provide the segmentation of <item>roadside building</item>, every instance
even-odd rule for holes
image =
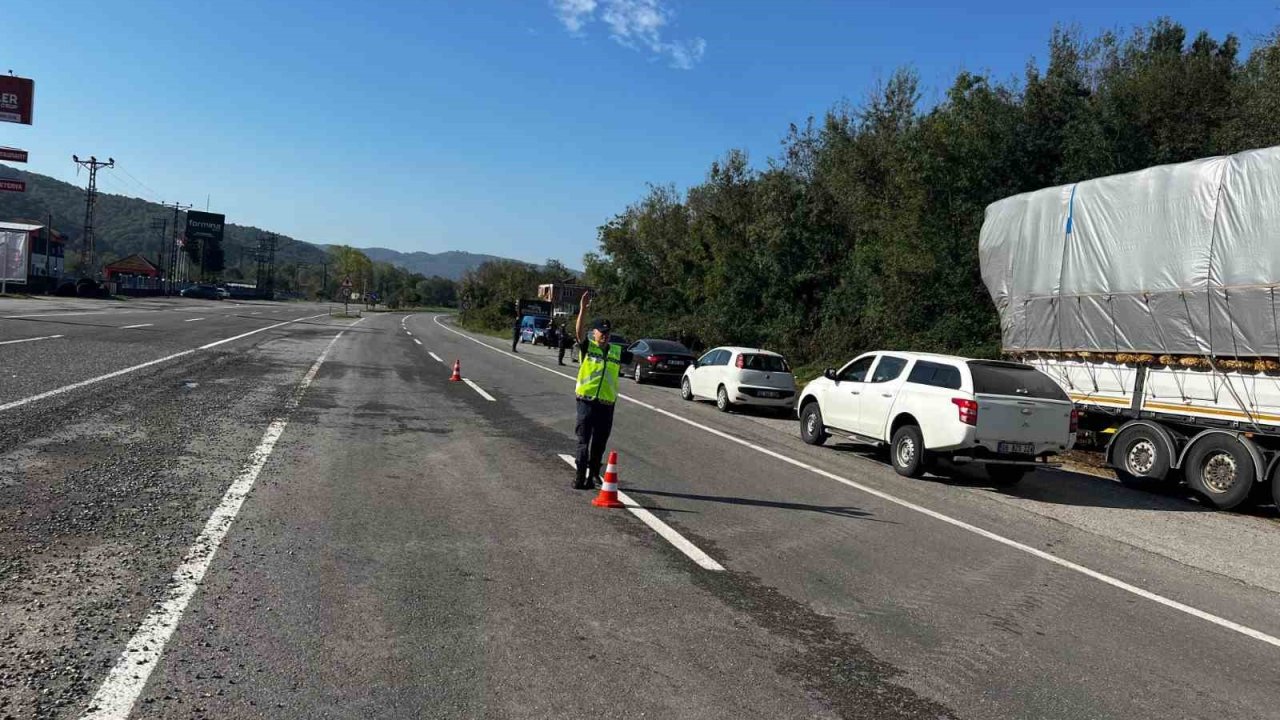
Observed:
[[[159,268],[141,254],[133,254],[103,267],[103,278],[113,294],[132,295],[156,295],[162,292],[161,274]]]
[[[20,222],[0,222],[0,232],[18,232],[26,235],[27,284],[24,291],[34,293],[51,292],[57,285],[64,272],[64,258],[65,237],[43,224]]]
[[[553,306],[553,315],[558,316],[567,315],[571,316],[576,315],[581,297],[584,292],[591,290],[588,286],[571,283],[552,283],[538,285],[538,298],[543,301],[551,302]]]

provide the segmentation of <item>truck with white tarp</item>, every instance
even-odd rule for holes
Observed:
[[[1195,492],[1217,507],[1231,508],[1253,497],[1280,497],[1280,334],[1280,146],[1164,166],[1021,194],[995,202],[987,208],[978,246],[982,276],[1000,315],[1003,350],[1057,379],[1081,411],[1081,429],[1109,436],[1105,456],[1122,481],[1135,485],[1184,479]]]

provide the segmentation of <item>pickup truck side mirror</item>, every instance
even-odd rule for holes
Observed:
[[[829,380],[836,381],[837,377],[836,370],[832,368],[826,368],[823,372],[823,376]]]

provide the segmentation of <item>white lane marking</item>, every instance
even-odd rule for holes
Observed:
[[[126,720],[190,601],[198,589],[220,545],[288,424],[290,414],[298,405],[334,345],[343,334],[344,330],[333,337],[317,358],[287,401],[280,416],[273,419],[244,467],[228,489],[174,573],[164,600],[155,606],[139,627],[91,701],[83,720]]]
[[[496,399],[471,380],[464,377],[463,381],[485,399],[492,402],[496,402]]]
[[[44,340],[61,338],[65,336],[60,334],[56,335],[37,337],[5,341],[0,341],[0,345],[6,345],[40,341]]]
[[[623,394],[618,394],[621,399],[634,403],[675,420],[800,468],[907,509],[911,510],[1094,579],[1121,590],[1276,647],[1280,649],[1280,638],[1155,593],[1071,561],[1000,535],[982,528],[865,485],[697,422]],[[503,355],[576,382],[573,377],[520,357],[513,356],[503,350],[440,323],[438,314],[433,319],[443,329]]]
[[[118,329],[127,329],[134,329],[153,326],[153,323],[141,323],[143,324],[138,324],[123,326]]]
[[[409,331],[406,329],[405,331],[407,335],[411,336],[414,334],[410,331]]]
[[[99,376],[0,405],[0,412],[2,412],[65,393],[162,363],[182,357],[251,335],[300,321],[324,316],[314,315],[279,323],[191,349],[183,351]]]
[[[414,342],[418,345],[421,346],[422,344],[420,340],[416,338],[414,338]]]
[[[435,352],[428,351],[429,355],[438,362],[445,363],[445,361],[439,356],[434,353]]]
[[[724,567],[711,557],[664,522],[642,507],[619,489],[618,494],[619,499],[629,511],[701,567],[708,570],[717,571],[725,571]],[[559,457],[576,470],[576,459],[566,454],[558,454]]]
[[[184,320],[184,322],[193,322],[202,320],[205,318],[192,318]]]

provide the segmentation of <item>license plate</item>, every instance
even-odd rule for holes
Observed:
[[[759,397],[764,398],[776,398],[780,396],[779,392],[769,391],[759,391]]]
[[[674,360],[667,363],[672,367],[682,367],[686,365],[686,361],[680,360]]]
[[[1005,442],[998,442],[998,452],[1012,454],[1025,454],[1029,455],[1034,453],[1034,445],[1031,443]]]

